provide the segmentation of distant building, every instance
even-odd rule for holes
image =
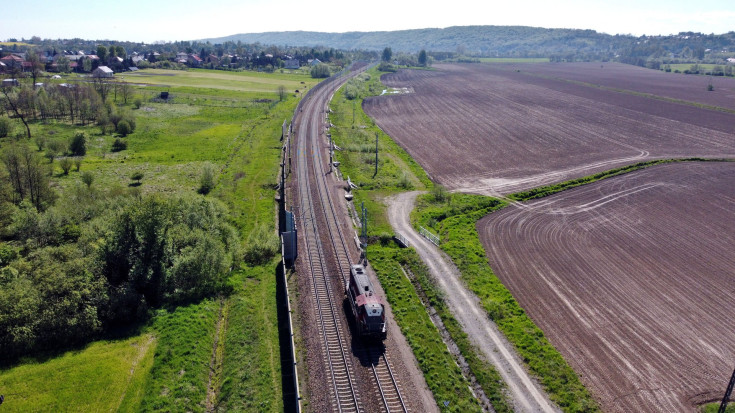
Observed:
[[[188,57],[187,61],[189,65],[193,67],[197,67],[201,66],[202,62],[203,62],[201,58],[198,56],[194,54],[190,54]]]
[[[285,61],[285,66],[283,66],[287,69],[299,69],[300,67],[300,61],[297,59],[289,59]]]
[[[313,59],[309,61],[309,63],[311,66],[315,66],[322,63],[319,59]]]
[[[0,62],[4,63],[8,70],[18,69],[19,70],[23,70],[23,66],[24,60],[23,58],[16,54],[11,54],[0,59]]]
[[[115,75],[114,74],[113,70],[106,66],[99,66],[99,67],[93,70],[91,75],[95,78],[111,78]]]
[[[735,64],[735,58],[729,58],[728,57],[727,62],[731,64]]]

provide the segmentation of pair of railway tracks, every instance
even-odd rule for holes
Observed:
[[[323,153],[324,146],[320,136],[325,129],[327,105],[332,95],[350,76],[331,78],[321,83],[309,92],[300,105],[295,119],[297,135],[296,179],[298,184],[297,208],[302,224],[302,235],[307,253],[302,255],[310,274],[319,333],[321,340],[334,411],[345,412],[358,412],[364,410],[358,390],[366,388],[357,382],[348,336],[342,323],[344,312],[340,313],[343,293],[334,291],[330,274],[339,274],[340,279],[338,283],[343,289],[347,283],[352,262],[337,212],[332,202]],[[386,352],[382,352],[376,361],[370,363],[378,392],[382,400],[383,410],[390,412],[399,411],[408,412]],[[370,347],[364,347],[365,351],[371,354]]]

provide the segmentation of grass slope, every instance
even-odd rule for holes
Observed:
[[[76,351],[70,351],[46,361],[35,362],[31,361],[0,372],[0,392],[5,395],[5,401],[2,406],[4,412],[53,411],[136,411],[144,392],[146,379],[151,369],[157,342],[153,334],[147,333],[122,340],[106,341],[98,341]]]

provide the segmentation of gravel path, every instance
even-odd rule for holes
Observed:
[[[388,198],[388,218],[394,229],[406,238],[428,267],[434,280],[445,294],[445,298],[449,308],[473,343],[496,368],[507,385],[511,395],[514,411],[521,412],[559,412],[539,385],[526,371],[512,346],[488,317],[481,305],[479,299],[464,286],[458,269],[442,251],[417,233],[410,224],[409,218],[415,199],[419,192],[407,192]]]

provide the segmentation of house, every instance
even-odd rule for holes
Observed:
[[[218,66],[220,64],[220,60],[216,55],[212,54],[208,55],[210,56],[207,56],[206,60],[208,63],[212,63],[214,66]]]
[[[0,63],[0,73],[2,73],[6,71],[7,69],[7,65],[5,63],[1,62]]]
[[[201,58],[198,56],[194,54],[189,54],[188,57],[187,61],[189,65],[193,67],[197,67],[201,66],[202,62],[203,62]]]
[[[283,66],[287,69],[299,69],[300,67],[300,61],[297,59],[289,59],[285,61],[285,66]]]
[[[727,62],[730,64],[735,64],[735,58],[729,58],[728,57]]]
[[[19,56],[15,54],[11,54],[0,59],[0,62],[5,63],[7,70],[11,70],[15,69],[22,70],[23,68],[24,59]]]
[[[145,60],[144,56],[136,55],[132,57],[132,60],[133,64],[137,65],[140,62]]]
[[[311,66],[315,66],[322,63],[319,59],[313,59],[309,61],[309,65]]]
[[[106,66],[99,66],[99,67],[93,70],[91,75],[95,78],[111,78],[115,75],[114,74],[113,70]]]

